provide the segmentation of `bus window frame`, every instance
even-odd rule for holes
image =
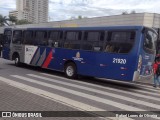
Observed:
[[[13,30],[12,45],[13,44],[21,45],[23,42],[23,30],[15,30],[17,29]],[[14,35],[16,34],[14,33],[18,31],[22,32],[21,33],[21,36],[16,37],[18,36],[15,37]],[[18,42],[14,42],[14,39],[21,39],[20,40],[19,44]],[[16,41],[17,41],[18,40],[16,40]]]
[[[63,45],[64,43],[64,48],[69,49],[77,50],[78,48],[80,51],[81,47],[83,34],[83,31],[79,30],[65,30],[64,33],[64,38]],[[78,33],[78,35],[77,39],[67,39],[67,33],[69,33],[70,32],[76,32],[73,34],[75,34],[74,38],[76,38],[76,34]]]
[[[4,33],[3,38],[4,36],[3,41],[3,45],[8,44],[10,44],[12,41],[12,37],[13,31],[11,30],[4,30]],[[8,35],[9,34],[4,34],[7,32],[5,31],[10,31],[12,33]],[[7,43],[6,40],[6,36],[7,38],[7,39],[11,39],[9,40],[7,40]]]
[[[98,52],[103,52],[104,48],[104,43],[106,39],[106,38],[108,35],[107,36],[107,31],[105,30],[84,30],[83,32],[82,39],[83,37],[81,45],[81,50],[89,51]],[[90,32],[98,32],[99,33],[98,38],[98,40],[94,41],[96,40],[90,40],[86,39],[86,32],[87,34],[87,39],[88,37],[88,33]],[[90,45],[91,49],[84,49],[84,45]],[[99,46],[95,46],[95,43],[98,43],[98,45],[101,44],[103,45]],[[103,41],[101,38],[102,32],[103,34]],[[87,44],[90,43],[92,44]]]
[[[64,39],[63,41],[64,35],[64,31],[62,30],[48,30],[47,33],[48,33],[47,38],[47,45],[48,47],[59,48],[63,48]],[[50,36],[51,32],[59,32],[58,35],[58,39],[53,40],[52,37],[50,40]]]
[[[147,48],[144,46],[144,43],[146,38],[146,32],[150,31],[153,32],[155,34],[157,33],[153,30],[148,28],[144,28],[144,30],[143,30],[143,35],[144,37],[143,37],[144,39],[143,39],[143,49],[146,53],[149,53],[149,54],[154,54],[156,50],[156,45],[154,46],[154,49],[149,49],[149,48]],[[156,41],[158,40],[158,35],[157,35],[157,39],[155,40]],[[153,42],[153,41],[152,41]],[[155,43],[154,44],[155,44]]]
[[[106,31],[108,32],[108,35],[105,39],[106,43],[103,45],[105,46],[103,51],[106,53],[121,54],[129,54],[131,52],[135,45],[136,41],[137,34],[136,30],[132,29],[130,30],[110,30]],[[118,48],[115,47],[117,47],[118,43],[121,48],[121,44],[122,45],[126,46],[123,44],[126,44],[126,42],[122,41],[124,42],[121,42],[117,43],[119,42],[113,41],[112,41],[111,37],[112,39],[112,33],[114,33],[115,32],[130,32],[130,38],[127,38],[134,41],[132,42],[127,42],[128,45],[131,45],[132,48],[127,52],[121,52],[119,51],[121,49],[119,48],[119,50],[118,49]],[[131,34],[134,33],[134,39],[131,39]],[[116,48],[117,49],[117,50],[113,50]]]
[[[45,30],[34,30],[33,43],[34,45],[37,45],[37,46],[47,46],[48,45],[48,31]],[[44,37],[39,40],[39,38],[38,39],[36,37],[37,32],[45,32]],[[37,39],[37,40],[36,39]]]
[[[23,44],[26,45],[34,45],[34,31],[32,30],[24,30],[23,33]],[[32,36],[30,41],[27,40],[27,43],[24,42],[26,42],[25,37],[25,32],[32,32]]]

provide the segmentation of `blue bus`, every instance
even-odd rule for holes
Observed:
[[[142,79],[151,79],[152,75],[152,65],[156,52],[156,48],[157,34],[154,29],[143,26],[116,26],[112,27],[88,27],[66,28],[29,28],[17,29],[7,28],[4,30],[3,53],[3,58],[6,59],[15,61],[15,65],[19,66],[22,62],[26,64],[59,71],[63,71],[68,78],[74,78],[78,75],[88,76],[111,79],[115,80],[128,81],[134,81]]]

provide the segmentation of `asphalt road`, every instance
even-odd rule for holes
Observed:
[[[25,65],[21,67],[16,67],[12,61],[8,61],[0,58],[0,107],[0,111],[90,111],[95,115],[101,115],[107,117],[106,119],[143,119],[147,120],[155,119],[151,114],[156,116],[157,115],[156,111],[160,111],[160,89],[156,87],[156,89],[149,85],[144,84],[128,83],[116,81],[100,79],[87,78],[81,78],[77,80],[72,80],[65,78],[63,73]],[[110,117],[109,113],[113,113],[117,111],[125,111],[129,111],[140,114],[144,115],[148,114],[148,116],[144,116],[141,118],[136,116],[124,117],[120,116],[116,118],[114,117]],[[47,120],[49,119],[53,120],[54,119],[91,119],[95,120],[100,119],[104,119],[100,117],[70,117],[57,117],[59,118],[54,117],[55,118],[42,118]],[[106,111],[104,112],[98,112],[96,111]],[[148,111],[146,112],[138,112],[140,111]],[[31,117],[26,120],[31,119]],[[41,118],[37,118],[38,120]]]

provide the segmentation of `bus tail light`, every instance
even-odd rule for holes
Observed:
[[[121,70],[127,70],[127,68],[125,67],[120,67]]]

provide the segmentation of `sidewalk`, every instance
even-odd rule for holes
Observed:
[[[77,110],[68,106],[64,104],[58,103],[60,102],[53,101],[49,99],[44,98],[40,96],[27,92],[11,86],[6,84],[7,83],[1,82],[0,83],[0,111],[4,112],[9,111],[14,111],[12,112],[21,111],[77,111]],[[21,119],[30,120],[56,120],[69,120],[67,119],[74,120],[95,120],[99,119],[95,117],[86,118],[70,117],[50,117],[46,118],[48,117],[44,118],[0,118],[2,120],[23,120]]]

